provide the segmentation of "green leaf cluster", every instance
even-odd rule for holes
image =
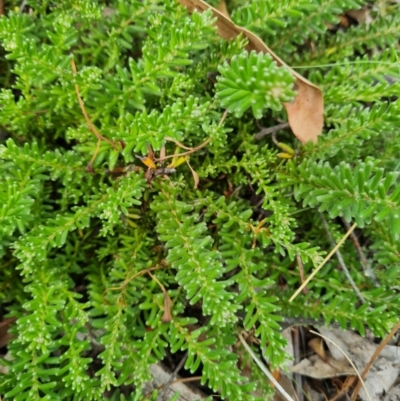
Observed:
[[[283,68],[279,68],[276,63],[269,54],[256,54],[253,50],[249,55],[245,52],[231,59],[230,64],[226,63],[219,67],[220,76],[218,84],[216,86],[217,96],[221,101],[221,105],[227,108],[229,112],[234,112],[236,117],[240,118],[247,109],[251,108],[255,118],[261,119],[264,109],[281,110],[282,106],[281,103],[293,100],[294,92],[292,88],[294,82],[294,78],[289,71]]]
[[[201,376],[201,384],[225,400],[264,400],[272,392],[255,364],[243,352],[236,335],[242,331],[256,351],[275,369],[288,359],[281,330],[286,321],[306,318],[316,325],[336,323],[364,334],[368,330],[383,338],[400,315],[399,293],[400,278],[399,94],[398,38],[400,5],[375,1],[369,26],[355,23],[348,29],[338,25],[339,15],[366,4],[357,0],[260,0],[227,2],[234,21],[259,35],[288,64],[321,88],[325,98],[325,125],[317,143],[300,144],[287,128],[255,140],[257,132],[288,120],[280,104],[292,101],[297,94],[291,71],[276,64],[270,56],[246,51],[247,40],[242,36],[227,42],[218,37],[212,12],[190,13],[175,0],[63,0],[59,2],[28,0],[22,9],[19,1],[10,0],[0,21],[0,315],[15,318],[9,330],[12,337],[1,355],[0,396],[6,400],[114,401],[156,399],[158,394],[145,395],[145,383],[151,379],[150,366],[161,361],[178,361],[187,351],[186,373]],[[365,301],[361,301],[335,259],[331,259],[292,303],[288,300],[302,282],[300,267],[308,277],[332,247],[318,212],[322,213],[336,242],[345,234],[345,224],[357,223],[357,234],[368,265],[363,265],[351,241],[345,242],[341,251],[350,275]],[[77,96],[77,86],[88,117],[101,136],[97,137],[83,114]],[[70,67],[73,59],[78,73]]]

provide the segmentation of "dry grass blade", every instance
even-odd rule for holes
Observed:
[[[303,289],[311,280],[321,269],[329,260],[337,250],[341,246],[354,230],[356,227],[356,223],[354,223],[347,232],[338,243],[327,256],[321,263],[313,272],[307,279],[298,289],[292,296],[289,300],[289,302],[292,302],[298,295]]]
[[[261,370],[268,378],[274,385],[275,387],[287,401],[295,401],[287,393],[277,381],[273,376],[269,370],[267,368],[255,354],[247,343],[244,339],[241,334],[238,334],[239,338],[242,344],[247,351],[250,355],[255,363],[258,365]]]

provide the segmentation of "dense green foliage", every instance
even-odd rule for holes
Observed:
[[[258,34],[286,62],[303,73],[325,92],[325,129],[316,144],[300,144],[287,128],[276,135],[293,159],[279,158],[280,149],[269,135],[255,141],[258,126],[270,127],[288,119],[280,103],[294,98],[292,75],[265,55],[247,54],[243,36],[227,43],[217,36],[211,12],[190,14],[174,0],[113,0],[106,3],[86,0],[29,0],[23,11],[14,0],[6,2],[6,16],[0,17],[0,284],[1,314],[16,318],[0,383],[0,394],[7,400],[143,400],[143,384],[150,379],[149,366],[169,354],[187,350],[186,370],[202,375],[202,382],[228,400],[254,400],[253,390],[271,392],[253,362],[250,381],[242,374],[236,333],[245,330],[273,369],[286,359],[280,323],[286,317],[308,317],[327,324],[335,321],[364,333],[366,328],[383,337],[399,316],[400,234],[399,137],[397,133],[400,121],[398,47],[400,8],[397,2],[378,2],[371,11],[373,22],[340,29],[338,16],[346,10],[360,8],[365,2],[357,0],[261,0],[228,2],[233,20]],[[346,233],[341,218],[358,224],[358,232],[370,265],[364,270],[350,240],[341,249],[350,273],[366,302],[362,304],[335,259],[330,260],[308,286],[308,291],[289,303],[289,299],[302,282],[296,260],[301,259],[307,276],[332,247],[317,210],[323,212],[336,241]],[[157,158],[165,145],[167,155],[186,151],[180,144],[190,147],[205,145],[190,155],[190,166],[174,157],[172,175],[158,169],[151,174],[137,156],[146,156],[151,146]],[[75,85],[79,88],[88,115],[105,140],[97,141],[79,106]],[[201,180],[196,190],[191,168]],[[77,68],[76,76],[70,66],[73,58]],[[163,319],[168,312],[171,304],[172,319]],[[97,151],[92,168],[86,168]]]

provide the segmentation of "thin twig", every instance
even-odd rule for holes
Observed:
[[[86,168],[86,171],[92,173],[94,173],[93,165],[99,151],[101,143],[101,142],[100,138],[96,143],[96,147],[94,152]]]
[[[369,400],[370,401],[372,401],[367,389],[366,388],[363,380],[356,367],[349,357],[348,356],[335,342],[323,335],[319,333],[312,330],[310,330],[310,333],[312,333],[322,338],[326,341],[329,342],[338,348],[341,352],[346,358],[349,362],[353,368],[357,375],[364,388],[366,393]]]
[[[130,277],[126,278],[120,286],[111,287],[107,288],[103,291],[102,297],[105,304],[109,304],[108,303],[105,298],[106,293],[109,291],[124,290],[127,285],[135,278],[139,276],[143,275],[151,271],[152,271],[163,268],[163,266],[157,265],[145,269],[141,271],[137,272]]]
[[[277,139],[276,138],[276,132],[273,132],[271,136],[271,138],[275,145],[279,147],[279,143]]]
[[[164,299],[164,312],[161,320],[164,323],[170,322],[172,319],[171,308],[172,310],[172,302],[165,288],[157,278],[148,271],[147,274],[158,284],[161,289],[163,293]]]
[[[282,322],[281,320],[280,324],[283,330],[284,329],[291,326],[326,326],[324,320],[322,319],[315,319],[296,317],[283,317]],[[330,322],[328,326],[326,327],[330,327],[339,328],[341,327],[339,323],[335,322]]]
[[[211,137],[210,137],[202,143],[196,147],[195,148],[191,148],[187,147],[175,139],[168,137],[163,138],[168,141],[170,141],[174,143],[180,147],[186,149],[190,149],[189,151],[181,153],[164,156],[162,160],[156,158],[155,161],[157,162],[166,160],[171,158],[175,158],[192,154],[204,147],[211,141]]]
[[[189,151],[181,153],[180,153],[167,156],[163,156],[163,158],[155,159],[153,159],[157,162],[163,161],[167,159],[190,155],[190,154],[194,153],[204,147],[210,142],[212,138],[210,137],[207,139],[201,144],[196,147],[192,148],[186,146],[173,138],[167,136],[163,139],[170,141],[174,143],[178,146]],[[228,113],[228,109],[227,111],[226,109],[222,116],[218,125],[218,127],[222,125],[222,124],[226,118]]]
[[[183,378],[175,380],[172,384],[179,383],[184,383],[194,381],[201,381],[202,377],[203,376],[192,376],[194,377]]]
[[[361,375],[360,380],[357,385],[354,391],[352,396],[351,401],[355,401],[356,399],[362,384],[364,384],[362,380],[363,379],[364,379],[369,370],[376,359],[381,352],[383,348],[387,345],[390,340],[396,333],[400,328],[400,320],[387,336],[381,343],[377,348],[376,350],[370,359],[363,372]]]
[[[5,13],[5,11],[4,0],[0,0],[0,15],[4,15]]]
[[[355,233],[353,231],[351,234],[351,238],[355,246],[357,252],[360,258],[360,259],[365,275],[370,278],[373,283],[376,287],[380,286],[373,271],[369,266],[369,263],[367,259],[362,250],[361,246]],[[348,222],[343,218],[342,217],[342,221],[346,229],[347,230],[348,230],[350,226]]]
[[[95,134],[96,138],[100,141],[102,140],[107,142],[116,150],[118,149],[117,148],[113,141],[110,140],[101,135],[97,129],[93,124],[90,119],[87,113],[80,92],[79,87],[76,83],[74,84],[78,102],[79,104],[83,115],[91,131]],[[74,77],[75,76],[77,75],[77,71],[75,63],[73,59],[70,60],[70,61]]]
[[[218,125],[219,128],[222,125],[226,118],[228,114],[228,109],[226,109],[223,114]]]
[[[202,377],[203,376],[193,376],[195,377],[182,378],[175,380],[171,383],[171,385],[179,383],[185,383],[193,381],[201,381]],[[148,399],[149,396],[153,393],[154,389],[153,389],[143,397],[140,401],[144,401]],[[159,386],[158,385],[157,390],[158,390],[162,389],[164,386],[163,384]]]
[[[296,365],[301,362],[300,353],[300,331],[304,329],[301,327],[293,327],[290,332],[291,332],[293,346],[293,350],[294,362]],[[298,373],[294,372],[293,374],[293,378],[295,391],[299,400],[300,401],[304,401],[303,384],[302,376]]]
[[[312,273],[307,279],[297,290],[292,296],[289,300],[289,302],[292,302],[302,290],[312,279],[321,269],[329,260],[336,251],[345,241],[354,229],[355,229],[357,225],[358,224],[354,223],[347,232],[338,243],[331,251],[321,263]]]
[[[163,388],[159,394],[156,401],[162,401],[162,399],[165,393],[171,384],[174,380],[176,376],[179,371],[183,366],[188,356],[188,352],[187,351],[171,375],[168,380],[164,385]]]
[[[253,137],[257,140],[258,140],[267,135],[275,133],[280,130],[285,129],[289,127],[289,123],[287,122],[285,122],[271,127],[265,128],[264,128]]]
[[[336,255],[340,265],[346,276],[349,282],[357,296],[363,304],[366,303],[365,299],[356,285],[350,274],[339,250],[337,248],[336,253]],[[329,240],[332,246],[335,246],[335,242],[333,237],[331,233],[327,222],[321,212],[319,212],[320,217],[322,221],[327,234]]]

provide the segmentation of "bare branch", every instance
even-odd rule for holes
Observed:
[[[267,135],[276,133],[278,131],[289,127],[289,123],[287,122],[270,127],[266,128],[264,128],[259,132],[256,134],[254,138],[257,140],[258,140]]]
[[[340,265],[346,276],[350,284],[358,297],[363,304],[366,303],[366,302],[360,291],[356,285],[349,272],[342,257],[341,253],[338,248],[335,252]],[[327,222],[321,212],[319,212],[321,219],[323,223],[329,240],[333,247],[336,245],[328,226]]]

